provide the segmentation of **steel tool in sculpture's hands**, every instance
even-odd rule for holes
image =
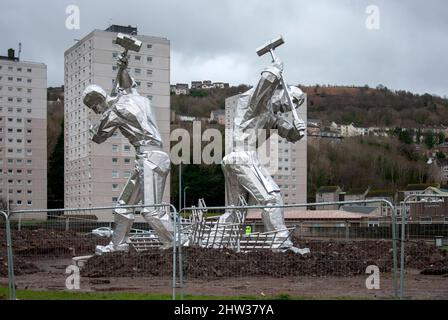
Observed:
[[[111,95],[115,96],[120,88],[124,90],[131,88],[133,84],[132,79],[125,71],[126,71],[128,64],[128,51],[132,51],[139,52],[142,46],[142,42],[134,37],[120,33],[118,33],[115,43],[121,46],[124,50],[118,58],[118,62],[117,63],[118,67],[118,71],[117,75],[112,91]]]
[[[293,98],[290,93],[287,86],[282,71],[280,77],[281,84],[285,91],[286,98],[294,119],[294,125],[299,132],[300,136],[304,136],[305,134],[306,127],[304,123],[298,116],[294,105]],[[267,54],[265,53],[270,53],[273,63],[281,63],[279,59],[274,50],[278,47],[285,43],[285,42],[282,36],[280,36],[266,43],[262,46],[258,48],[256,52],[260,56]],[[304,101],[297,101],[297,105],[300,106]]]

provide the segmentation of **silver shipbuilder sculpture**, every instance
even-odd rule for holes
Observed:
[[[110,245],[96,247],[96,255],[108,252],[129,250],[129,233],[135,218],[132,210],[120,207],[120,206],[137,204],[141,201],[146,207],[142,208],[141,214],[158,236],[165,249],[173,245],[173,221],[166,209],[162,207],[150,207],[154,204],[161,204],[167,176],[170,170],[170,159],[167,153],[163,151],[163,145],[160,133],[148,98],[139,95],[136,89],[136,83],[127,71],[128,59],[127,54],[128,50],[139,51],[142,42],[129,35],[118,34],[116,42],[124,47],[124,51],[118,58],[118,74],[110,96],[100,87],[96,85],[90,85],[83,91],[83,101],[85,105],[101,116],[97,124],[91,127],[90,131],[93,141],[100,144],[110,137],[118,130],[123,134],[135,148],[136,152],[135,168],[119,197],[117,207],[114,211],[115,217],[115,224]]]

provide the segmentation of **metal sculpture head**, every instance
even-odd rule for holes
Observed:
[[[99,114],[101,113],[106,109],[107,105],[106,103],[107,99],[107,95],[106,93],[100,86],[96,85],[90,85],[84,90],[83,95],[83,102],[88,108],[92,109],[95,113]]]

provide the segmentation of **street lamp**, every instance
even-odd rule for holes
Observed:
[[[184,188],[183,194],[184,208],[186,207],[186,189],[190,188],[188,187],[190,186],[187,186],[185,187]]]

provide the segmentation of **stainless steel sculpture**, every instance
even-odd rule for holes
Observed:
[[[142,209],[141,214],[157,234],[164,247],[171,247],[173,239],[173,223],[169,213],[169,209],[149,207],[153,204],[161,204],[167,175],[170,169],[170,158],[163,150],[163,145],[149,99],[138,94],[135,81],[129,74],[127,70],[128,61],[127,54],[128,50],[138,51],[141,46],[141,42],[130,36],[119,34],[116,42],[125,48],[124,53],[118,57],[118,75],[112,92],[109,97],[102,88],[96,85],[89,85],[83,93],[83,101],[85,105],[101,116],[99,122],[90,128],[93,141],[100,144],[110,137],[118,130],[124,135],[135,148],[136,156],[134,171],[125,186],[119,198],[117,207],[114,211],[115,215],[115,226],[110,244],[106,246],[97,246],[96,250],[97,254],[114,251],[127,251],[129,247],[129,232],[134,220],[133,212],[119,206],[137,204],[141,201],[148,206]]]
[[[295,109],[304,103],[304,94],[299,88],[291,86],[287,87],[282,77],[283,63],[273,52],[274,48],[283,43],[283,39],[279,38],[258,50],[259,56],[270,51],[274,62],[262,72],[260,80],[255,87],[240,95],[235,111],[233,126],[231,152],[224,157],[222,165],[226,183],[226,197],[227,205],[238,205],[241,195],[245,197],[249,195],[253,197],[258,204],[267,206],[262,212],[262,218],[266,231],[278,231],[279,236],[288,238],[276,249],[285,250],[291,250],[298,253],[307,253],[309,249],[299,249],[293,246],[292,242],[289,238],[289,231],[285,225],[283,208],[270,208],[270,206],[281,206],[283,202],[279,188],[267,170],[262,164],[254,147],[252,136],[260,129],[277,129],[280,136],[291,142],[296,142],[304,137],[306,128],[304,121],[298,118]],[[228,210],[220,219],[220,223],[235,223],[237,218],[234,210]],[[291,111],[295,114],[293,125],[280,114]]]

